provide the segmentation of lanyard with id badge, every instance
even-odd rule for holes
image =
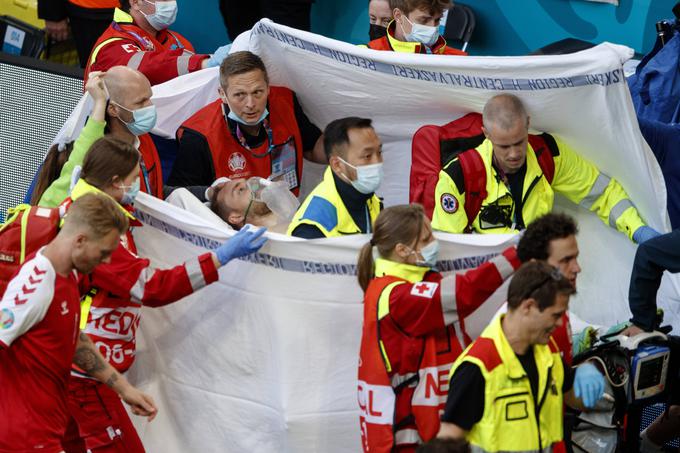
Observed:
[[[297,152],[294,137],[290,136],[286,141],[280,144],[275,144],[273,138],[273,132],[266,118],[262,123],[267,134],[269,146],[266,151],[260,153],[254,152],[247,143],[245,138],[238,124],[236,126],[236,134],[239,141],[242,146],[250,151],[256,157],[263,157],[269,154],[271,161],[271,175],[268,179],[275,181],[285,181],[289,189],[293,190],[300,186],[297,174]]]

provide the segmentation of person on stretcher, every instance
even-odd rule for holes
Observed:
[[[287,188],[284,181],[272,181],[257,177],[246,179],[242,178],[232,180],[225,177],[217,180],[206,192],[206,198],[208,202],[204,204],[190,192],[184,188],[176,189],[166,200],[172,204],[199,215],[206,220],[211,218],[217,222],[225,223],[233,229],[239,230],[246,224],[267,227],[269,231],[285,234],[286,229],[299,205],[299,201],[295,197]]]

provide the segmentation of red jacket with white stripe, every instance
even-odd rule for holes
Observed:
[[[412,452],[418,444],[434,437],[440,428],[439,417],[448,395],[448,374],[454,361],[471,341],[464,333],[463,319],[481,306],[520,265],[515,249],[511,247],[493,259],[463,274],[453,274],[446,277],[427,268],[377,259],[375,276],[366,292],[364,302],[364,318],[358,376],[358,394],[363,450],[367,452]]]
[[[96,42],[90,55],[84,76],[84,84],[87,83],[88,76],[91,71],[105,71],[116,65],[128,66],[141,72],[147,77],[151,85],[159,84],[188,73],[200,70],[204,59],[209,58],[209,55],[195,54],[194,49],[190,42],[179,33],[167,30],[162,30],[154,37],[135,24],[131,15],[117,8],[114,13],[114,20]]]
[[[138,257],[131,230],[128,230],[113,253],[110,262],[99,264],[89,276],[90,292],[81,303],[81,328],[92,340],[109,363],[121,372],[125,372],[133,363],[136,349],[136,332],[139,325],[141,305],[157,307],[172,303],[217,280],[218,272],[214,262],[212,253],[205,253],[182,264],[166,270],[152,269],[149,260]],[[72,192],[73,199],[96,190],[81,179]],[[126,210],[132,228],[141,224]],[[64,202],[67,206],[73,201],[70,197]],[[74,368],[75,375],[86,376],[80,373]]]

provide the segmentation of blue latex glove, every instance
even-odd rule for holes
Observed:
[[[662,234],[650,227],[643,225],[636,230],[633,235],[633,241],[637,243],[637,244],[641,244]]]
[[[573,386],[575,396],[581,399],[584,405],[588,408],[592,408],[602,396],[604,392],[605,384],[604,377],[592,363],[585,363],[577,367],[575,375]]]
[[[216,249],[215,252],[220,263],[224,265],[234,258],[245,256],[258,251],[267,240],[267,238],[261,236],[266,232],[266,228],[261,228],[256,232],[250,231],[250,225],[246,225],[236,234]]]
[[[223,60],[227,57],[232,46],[232,43],[222,46],[215,50],[215,51],[207,61],[207,67],[215,67],[220,65]]]

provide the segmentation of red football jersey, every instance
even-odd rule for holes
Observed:
[[[65,276],[57,274],[49,260],[39,252],[33,258],[27,261],[11,281],[0,303],[0,402],[0,452],[62,452],[60,441],[67,427],[68,415],[66,401],[67,383],[76,345],[80,312],[79,301],[80,297],[78,279],[75,272]]]

